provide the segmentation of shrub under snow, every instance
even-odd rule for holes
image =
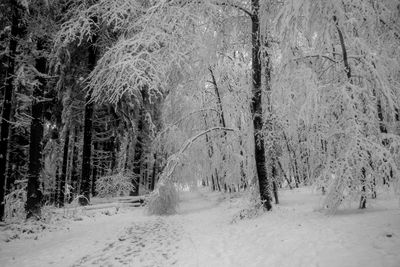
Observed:
[[[159,185],[158,188],[153,191],[150,196],[147,205],[147,210],[150,215],[167,215],[175,213],[178,206],[179,197],[178,192],[175,186],[172,182],[168,181]]]
[[[119,173],[99,178],[96,182],[96,190],[99,197],[113,197],[122,195],[126,194],[134,189],[132,181],[135,177],[133,173],[126,172]]]

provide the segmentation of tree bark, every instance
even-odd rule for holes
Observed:
[[[6,179],[6,173],[8,150],[9,136],[10,124],[10,120],[12,104],[12,99],[14,88],[13,84],[15,72],[15,61],[17,46],[17,37],[20,33],[19,23],[21,16],[17,1],[11,1],[12,7],[12,18],[11,33],[9,45],[9,54],[7,60],[7,68],[5,77],[4,92],[4,98],[2,108],[1,126],[0,141],[0,222],[3,218],[4,214],[4,199]]]
[[[80,205],[84,206],[89,204],[90,200],[90,193],[91,189],[90,185],[91,171],[92,140],[93,122],[94,103],[91,100],[91,93],[89,92],[86,98],[85,104],[84,123],[83,151],[82,160],[81,180],[80,191],[80,195],[83,196],[79,198]],[[88,55],[88,68],[90,71],[94,69],[96,62],[97,53],[96,49],[94,45],[96,42],[96,36],[94,36],[91,43],[89,44]]]
[[[276,179],[277,173],[276,173],[277,171],[275,165],[275,159],[273,159],[272,162],[272,175],[273,179],[272,183],[273,187],[273,193],[275,201],[275,204],[279,204],[278,189],[277,183],[275,177]]]
[[[265,163],[266,163],[264,141],[262,134],[263,122],[262,97],[261,80],[262,66],[260,56],[261,51],[260,46],[260,33],[259,10],[259,0],[251,0],[252,14],[251,18],[252,24],[252,56],[253,100],[252,110],[254,130],[255,152],[255,157],[258,179],[259,183],[260,197],[264,207],[268,210],[272,210],[270,183],[268,180]],[[270,83],[265,85],[269,87]]]
[[[133,169],[134,177],[132,181],[134,188],[132,192],[130,192],[131,197],[132,196],[137,196],[139,193],[140,172],[141,168],[141,161],[143,153],[143,141],[144,119],[144,107],[142,107],[140,111],[139,119],[138,124],[138,128],[137,130],[138,134],[135,146],[134,155]]]
[[[219,112],[219,121],[220,125],[224,128],[226,128],[225,116],[224,114],[220,93],[220,91],[215,78],[214,73],[211,67],[209,69],[211,76],[212,80],[212,84],[213,84],[217,102],[217,104]],[[220,188],[220,185],[223,184],[225,192],[227,187],[225,180],[226,180],[226,172],[224,171],[221,181],[218,182],[218,188]],[[224,143],[226,143],[226,132],[222,132],[222,136],[224,139],[222,145],[222,147],[224,147]],[[226,161],[226,156],[224,151],[222,154],[222,162]],[[218,181],[218,172],[216,168],[216,175]]]
[[[158,171],[157,164],[157,153],[154,153],[153,158],[154,156],[154,161],[152,171],[152,175],[149,187],[150,192],[151,191],[153,191],[155,186],[155,181],[157,174],[157,169]]]
[[[27,199],[25,208],[27,213],[27,218],[35,217],[40,219],[41,215],[41,210],[43,194],[40,189],[40,175],[42,168],[42,150],[43,128],[43,103],[41,102],[44,95],[44,91],[46,86],[46,80],[42,77],[38,77],[39,82],[40,84],[34,88],[32,103],[32,118],[30,130],[29,164],[28,165],[28,178]],[[46,58],[42,57],[36,59],[36,69],[41,73],[46,73]],[[37,43],[37,50],[40,51],[44,49],[44,40],[40,39]]]
[[[212,142],[211,144],[210,139],[208,135],[208,134],[205,135],[206,145],[208,146],[207,151],[209,159],[212,163],[212,157],[214,152]],[[205,126],[205,128],[208,128],[207,119],[207,115],[205,111],[202,114]],[[214,179],[214,175],[212,174],[211,173],[212,191],[215,191],[216,189],[216,187]],[[204,103],[203,104],[204,106]]]
[[[64,138],[63,156],[62,171],[59,181],[59,191],[58,196],[57,203],[59,207],[63,207],[65,202],[65,187],[67,175],[68,158],[69,150],[70,130],[68,129],[67,128]]]
[[[69,157],[69,162],[68,173],[72,189],[73,194],[75,195],[79,193],[79,175],[77,171],[78,153],[79,153],[77,148],[76,145],[78,142],[78,137],[79,131],[77,126],[73,126],[71,140],[71,146],[70,150],[71,150]],[[71,198],[67,201],[71,202],[73,201],[73,197],[71,195]]]
[[[218,86],[215,78],[214,73],[211,67],[209,69],[211,75],[213,87],[214,87],[215,94],[216,96],[219,113],[220,121],[220,125],[225,128],[226,126],[225,118],[224,114],[223,109],[221,98]],[[226,132],[223,132],[223,135],[226,136]]]
[[[91,179],[91,190],[92,196],[95,196],[96,194],[96,185],[95,183],[97,179],[98,174],[98,170],[99,160],[95,157],[93,160],[92,181]],[[98,150],[99,143],[96,140],[93,145],[94,153],[96,154]]]

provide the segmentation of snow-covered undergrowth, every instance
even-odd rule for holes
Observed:
[[[368,207],[364,210],[357,209],[358,203],[344,205],[334,214],[327,214],[319,209],[323,199],[320,193],[308,188],[301,188],[292,190],[281,190],[280,195],[280,204],[275,206],[271,212],[261,212],[254,216],[238,216],[245,210],[252,210],[254,203],[240,193],[232,194],[224,194],[203,190],[187,192],[180,192],[180,204],[175,215],[167,216],[147,216],[143,207],[133,208],[122,207],[119,211],[108,209],[110,217],[103,210],[92,213],[93,217],[86,216],[80,221],[73,221],[68,224],[68,229],[58,229],[52,232],[46,232],[38,239],[15,240],[0,243],[0,266],[101,266],[189,266],[308,266],[336,267],[341,266],[377,266],[398,267],[400,262],[400,212],[399,199],[390,192],[378,192],[378,198],[374,200],[368,199]]]
[[[134,174],[130,172],[126,172],[124,173],[119,173],[107,176],[100,177],[96,182],[96,191],[100,197],[114,197],[126,194],[135,189],[132,183],[132,179],[136,179]]]
[[[6,219],[4,223],[0,224],[0,242],[10,242],[14,240],[21,240],[32,239],[37,240],[49,233],[69,229],[71,222],[77,221],[81,221],[94,218],[97,216],[111,216],[119,213],[120,209],[130,205],[128,201],[132,201],[138,198],[132,197],[102,198],[94,197],[91,202],[91,206],[80,206],[78,202],[78,198],[74,199],[71,203],[67,204],[62,208],[56,208],[53,206],[44,206],[42,209],[42,216],[40,220],[31,219],[29,220],[25,220],[25,214],[23,208],[18,217],[14,216]]]
[[[165,182],[167,183],[159,184],[158,186],[150,195],[147,205],[147,210],[150,215],[167,215],[176,213],[178,205],[179,198],[177,189],[174,184],[170,182]]]

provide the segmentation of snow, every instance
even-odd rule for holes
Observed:
[[[320,195],[307,188],[290,190],[283,190],[280,195],[281,204],[274,206],[274,210],[251,219],[231,221],[247,205],[243,197],[226,195],[202,190],[191,192],[182,192],[179,213],[172,216],[147,216],[142,208],[122,207],[117,210],[108,207],[108,212],[94,212],[88,216],[83,216],[83,221],[72,221],[52,232],[45,232],[37,239],[19,239],[8,242],[0,241],[0,266],[190,266],[347,266],[400,266],[400,215],[399,200],[388,194],[380,193],[377,200],[369,200],[369,207],[365,210],[359,210],[354,207],[345,207],[332,216],[318,211],[317,207],[321,200]]]

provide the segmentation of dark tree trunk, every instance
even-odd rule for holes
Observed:
[[[212,80],[212,84],[213,84],[217,102],[217,104],[219,112],[219,122],[221,126],[225,128],[226,126],[225,117],[224,115],[222,103],[219,90],[213,71],[210,66],[209,70],[211,75]],[[225,182],[226,178],[226,173],[225,171],[220,182],[219,180],[218,183],[218,188],[220,188],[220,185],[223,184],[224,189],[225,193],[227,190],[227,186]],[[225,130],[222,134],[223,140],[226,144],[226,133]],[[226,156],[224,152],[222,156],[222,161],[224,162],[226,158]],[[216,169],[216,175],[218,179],[218,173]]]
[[[288,184],[288,185],[291,190],[293,189],[291,185],[291,181],[288,178],[285,172],[279,159],[276,159],[276,160],[278,163],[279,169],[280,167],[281,172],[283,175]]]
[[[70,130],[68,129],[67,128],[64,138],[63,156],[62,171],[61,176],[60,174],[59,188],[59,192],[58,196],[57,203],[59,207],[63,207],[65,202],[65,193],[64,195],[67,174],[68,158],[69,150]]]
[[[262,134],[263,123],[262,98],[261,78],[262,68],[260,56],[261,52],[260,45],[260,33],[259,10],[259,0],[251,0],[252,14],[251,18],[252,22],[252,62],[253,96],[253,104],[252,108],[254,129],[255,149],[255,157],[258,179],[259,183],[260,197],[264,207],[268,210],[272,210],[270,184],[268,180],[265,163],[266,163],[264,141]],[[266,84],[267,88],[271,85],[270,84]]]
[[[97,158],[99,157],[95,157],[93,160],[92,181],[91,179],[91,190],[92,196],[95,196],[96,194],[96,182],[98,174],[98,166],[99,162]],[[93,149],[94,147],[94,153],[96,154],[98,150],[98,142],[94,142]]]
[[[218,171],[215,167],[215,177],[216,189],[221,192],[221,188],[218,172]]]
[[[359,209],[365,209],[366,207],[366,183],[365,179],[366,175],[366,171],[365,168],[362,168],[362,176],[361,183],[362,189],[360,202],[359,207]]]
[[[240,167],[241,181],[239,187],[239,188],[243,188],[244,191],[247,187],[247,179],[244,167],[245,162],[244,159],[244,153],[242,149],[240,149],[240,154],[242,159],[241,159],[240,163]],[[239,145],[241,148],[243,143],[242,136],[239,135]],[[239,117],[238,130],[241,131],[241,120]]]
[[[57,205],[57,201],[58,197],[60,184],[59,183],[60,179],[59,177],[60,175],[59,170],[59,166],[57,166],[55,174],[55,183],[51,191],[50,202],[55,205]]]
[[[277,175],[277,171],[275,165],[275,160],[273,160],[272,165],[272,175],[273,179],[274,179],[272,183],[273,187],[273,191],[275,202],[275,204],[279,204],[278,189],[277,183],[275,179]]]
[[[386,133],[387,135],[387,128],[385,124],[383,114],[381,101],[380,100],[378,96],[377,103],[377,110],[379,121],[379,126],[381,134],[385,135]],[[372,192],[372,197],[374,200],[377,196],[376,187],[376,182],[375,177],[371,186]],[[387,146],[389,145],[389,141],[387,138],[383,138],[382,140],[382,144],[385,146]],[[391,169],[389,175],[392,180],[392,177],[393,179]],[[372,167],[372,160],[370,156],[370,164]]]
[[[292,149],[289,143],[289,141],[284,132],[283,131],[283,136],[285,140],[286,146],[290,157],[289,166],[290,164],[289,168],[294,178],[295,186],[297,189],[299,186],[299,175],[298,170],[296,153],[295,153],[294,149]],[[290,176],[290,180],[289,184],[290,184],[292,180]]]
[[[26,136],[24,132],[17,128],[13,126],[10,133],[10,141],[9,146],[11,146],[9,150],[7,169],[6,191],[6,195],[15,189],[14,182],[18,180],[22,180],[26,178],[27,166],[28,160],[27,149],[25,148],[29,146],[29,136]],[[13,105],[12,110],[15,110],[14,101]]]
[[[2,108],[1,126],[0,141],[0,222],[3,218],[4,214],[4,199],[6,179],[6,173],[8,150],[10,120],[12,104],[12,98],[14,89],[13,84],[15,72],[15,60],[17,45],[17,36],[20,34],[19,23],[21,16],[17,1],[11,1],[12,7],[12,18],[11,33],[9,45],[9,52],[7,60],[7,68],[5,77],[4,92],[4,96]]]
[[[218,86],[215,78],[214,73],[211,67],[209,69],[211,76],[214,89],[217,100],[217,105],[219,110],[220,124],[221,126],[225,128],[226,126],[225,117],[224,115],[222,103]],[[226,132],[224,130],[223,135],[224,136],[226,136]]]
[[[84,116],[84,131],[83,144],[82,167],[81,175],[80,194],[82,197],[79,198],[79,203],[84,206],[89,204],[90,200],[90,184],[91,166],[92,144],[92,131],[93,105],[95,105],[91,102],[91,98],[89,94],[86,99],[85,111]]]
[[[294,161],[293,167],[293,171],[295,186],[297,188],[299,188],[300,180],[299,168],[298,167],[296,154],[293,150],[293,163]]]
[[[334,15],[333,19],[336,24],[336,27],[338,34],[341,47],[342,50],[343,62],[345,69],[346,76],[350,83],[352,83],[351,77],[352,79],[351,69],[348,60],[347,52],[344,40],[344,37],[339,27],[339,24],[337,19]],[[363,167],[361,170],[362,174],[361,183],[361,197],[359,207],[361,209],[365,209],[366,207],[366,169]]]
[[[28,167],[28,182],[26,207],[27,218],[35,217],[40,219],[41,213],[42,199],[43,195],[40,189],[40,175],[42,167],[42,150],[43,128],[43,103],[41,102],[44,95],[44,91],[46,86],[46,80],[42,77],[38,77],[40,84],[34,88],[32,103],[32,118],[30,130],[29,164]],[[41,73],[46,73],[46,58],[42,57],[36,59],[36,69]],[[44,50],[44,40],[38,40],[37,47],[38,52]]]
[[[69,169],[72,189],[75,195],[79,193],[79,175],[77,171],[78,153],[79,153],[77,148],[76,145],[78,142],[78,133],[79,135],[78,127],[75,126],[73,130],[73,141],[71,146],[70,165]],[[72,195],[68,202],[72,202],[73,200]]]
[[[82,160],[81,180],[80,189],[80,196],[79,201],[80,205],[84,206],[89,204],[90,200],[90,193],[91,189],[90,185],[91,171],[92,140],[93,122],[93,118],[94,104],[91,100],[91,93],[89,92],[86,98],[85,104],[84,123],[83,151]],[[94,36],[92,41],[89,45],[88,54],[88,68],[90,71],[94,69],[96,62],[96,49],[94,45],[96,42],[96,36]]]
[[[129,158],[130,154],[129,151],[130,153],[130,147],[131,141],[130,143],[131,139],[129,137],[128,139],[128,143],[126,147],[126,156],[124,164],[120,166],[123,166],[123,170],[121,171],[124,171],[128,169]]]
[[[116,144],[117,141],[115,137],[113,136],[112,135],[110,142],[111,161],[110,165],[111,171],[111,173],[114,173],[116,166],[117,148],[118,146]]]
[[[216,191],[216,184],[215,183],[214,176],[212,173],[211,178],[211,183],[212,187],[211,185],[212,191]]]
[[[143,141],[144,119],[144,108],[142,107],[140,111],[138,126],[137,132],[138,132],[137,138],[135,146],[134,155],[133,169],[134,177],[132,183],[134,187],[133,191],[129,192],[131,196],[137,196],[139,193],[140,175],[141,165],[141,161],[143,154]]]
[[[212,161],[213,152],[214,152],[212,143],[210,143],[210,140],[208,134],[205,135],[206,144],[208,147],[207,151],[209,158],[210,161]],[[212,190],[214,191],[216,190],[216,186],[213,174],[211,174]],[[204,121],[205,125],[205,128],[207,128],[207,115],[204,111],[203,116]]]
[[[157,153],[154,153],[154,160],[152,172],[152,175],[149,188],[150,191],[153,191],[155,186],[155,181],[157,174]]]

